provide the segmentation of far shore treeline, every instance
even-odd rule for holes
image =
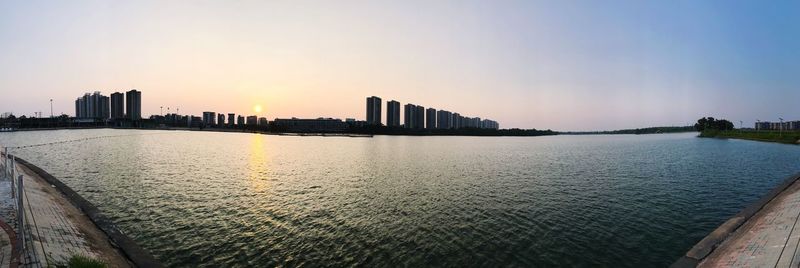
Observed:
[[[720,131],[733,130],[735,125],[729,121],[724,119],[718,120],[713,117],[703,117],[697,121],[697,122],[694,126],[695,130],[702,132],[708,130],[716,131]]]
[[[664,126],[660,127],[653,127],[630,129],[625,129],[609,131],[598,131],[576,132],[560,132],[560,134],[577,135],[585,135],[608,134],[634,134],[638,135],[643,134],[653,134],[672,133],[695,132],[695,128],[692,126]]]
[[[728,120],[722,119],[716,119],[712,117],[703,117],[697,121],[694,127],[700,133],[699,137],[712,138],[726,138],[752,140],[756,141],[773,142],[792,144],[800,144],[800,132],[795,130],[770,130],[748,129],[734,129],[734,124]]]

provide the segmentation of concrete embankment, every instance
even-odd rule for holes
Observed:
[[[114,223],[100,212],[98,208],[82,197],[76,192],[47,172],[23,159],[16,158],[26,177],[26,195],[30,198],[36,199],[29,202],[33,206],[30,210],[32,218],[32,235],[34,239],[39,241],[31,247],[41,253],[39,262],[47,261],[48,256],[71,254],[97,255],[114,267],[163,267],[163,265],[150,254],[117,228]],[[82,245],[88,245],[88,248],[81,248]]]
[[[800,181],[800,173],[789,177],[763,197],[740,212],[725,222],[698,243],[670,267],[799,267],[800,261],[800,248]]]

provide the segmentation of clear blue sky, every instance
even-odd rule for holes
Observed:
[[[543,128],[562,130],[598,130],[687,124],[706,114],[752,125],[754,120],[800,119],[800,1],[329,1],[1,1],[0,6],[0,111],[31,115],[35,110],[49,115],[49,99],[54,98],[55,112],[73,114],[74,99],[85,92],[98,90],[106,94],[135,87],[143,92],[143,114],[158,114],[161,106],[196,114],[207,111],[253,114],[252,106],[264,105],[263,117],[351,117],[364,119],[364,98],[373,95],[500,121],[502,127]]]

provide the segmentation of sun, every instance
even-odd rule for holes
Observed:
[[[262,106],[260,105],[255,105],[253,108],[253,109],[256,113],[260,113],[262,110]]]

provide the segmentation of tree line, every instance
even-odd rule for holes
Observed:
[[[734,129],[734,124],[728,120],[722,119],[716,119],[712,117],[703,117],[697,121],[697,122],[694,126],[695,130],[702,132],[708,130],[715,130],[719,131],[732,130]]]

